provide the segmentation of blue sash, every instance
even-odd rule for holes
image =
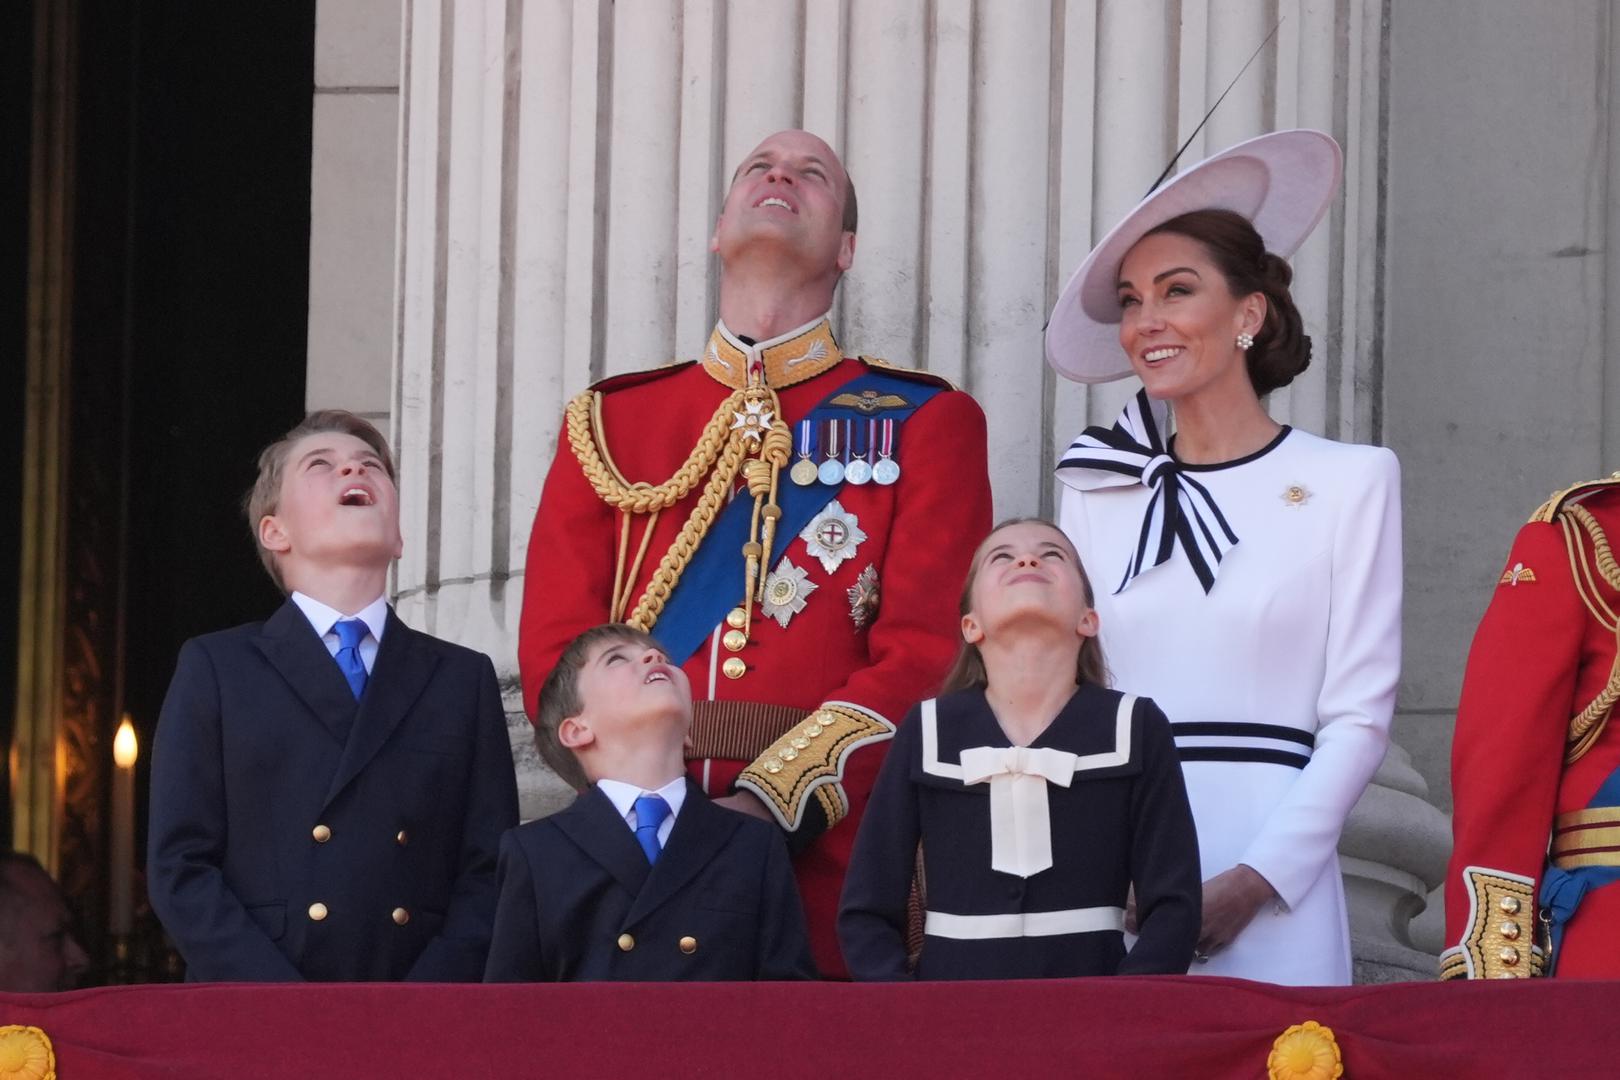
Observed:
[[[652,632],[674,664],[684,664],[726,615],[739,604],[738,591],[744,584],[741,550],[748,537],[754,500],[743,493],[732,499],[711,526],[681,576]],[[942,389],[939,385],[870,370],[836,388],[803,418],[812,420],[877,418],[895,421],[897,426]],[[842,486],[816,483],[802,487],[789,481],[784,472],[777,494],[782,515],[778,521],[772,549],[761,573],[774,566],[800,532],[838,493]],[[843,402],[860,398],[865,390],[901,398],[905,405],[889,404],[873,413]]]
[[[1565,928],[1590,890],[1620,881],[1620,867],[1593,866],[1563,869],[1548,863],[1539,893],[1539,902],[1549,921],[1551,955],[1546,958],[1545,975],[1553,975]],[[1604,782],[1588,803],[1588,808],[1620,806],[1620,769],[1616,769]]]

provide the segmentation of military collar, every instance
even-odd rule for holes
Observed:
[[[770,340],[749,345],[732,333],[722,321],[717,321],[702,361],[705,370],[718,381],[734,389],[761,384],[777,390],[805,381],[830,369],[842,360],[841,350],[832,332],[828,318],[824,316]]]

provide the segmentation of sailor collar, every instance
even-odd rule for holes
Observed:
[[[842,360],[842,352],[832,332],[826,315],[770,340],[750,345],[733,334],[722,320],[716,323],[702,361],[703,367],[717,381],[734,389],[762,385],[777,390],[805,381],[830,369]]]

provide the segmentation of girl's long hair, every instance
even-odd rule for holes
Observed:
[[[1083,587],[1083,596],[1088,607],[1094,607],[1094,593],[1087,573],[1072,542],[1055,524],[1037,517],[1019,517],[1005,520],[997,524],[976,549],[959,599],[959,615],[966,616],[972,608],[972,591],[982,564],[982,559],[990,539],[1002,530],[1015,525],[1030,523],[1044,525],[1059,535],[1072,555]],[[987,686],[988,678],[982,655],[977,646],[964,640],[951,669],[941,686],[940,695],[970,688]],[[1109,679],[1100,638],[1095,635],[1082,639],[1075,676],[1076,685],[1088,683],[1106,687]]]

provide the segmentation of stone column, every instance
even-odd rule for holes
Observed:
[[[998,513],[1052,512],[1051,464],[1084,423],[1113,417],[1129,387],[1084,388],[1056,381],[1042,363],[1041,325],[1060,286],[1087,250],[1141,195],[1270,30],[1278,4],[1257,0],[1053,0],[1013,4],[975,0],[679,0],[615,5],[603,0],[413,0],[405,5],[393,415],[404,467],[407,549],[397,577],[400,611],[416,625],[492,653],[505,679],[526,817],[557,804],[558,786],[540,770],[517,699],[515,645],[527,535],[566,399],[598,377],[697,353],[714,313],[716,270],[706,245],[735,160],[771,130],[804,125],[827,137],[847,162],[861,196],[860,248],[834,314],[849,348],[940,371],[976,394],[989,414]],[[1320,360],[1270,404],[1278,418],[1339,439],[1383,442],[1380,263],[1386,170],[1383,6],[1375,0],[1283,0],[1279,31],[1186,153],[1188,162],[1262,131],[1305,124],[1330,130],[1347,148],[1346,195],[1296,260],[1298,293]],[[1445,823],[1396,749],[1352,821],[1344,843],[1359,955],[1407,960],[1406,921],[1438,879]]]

